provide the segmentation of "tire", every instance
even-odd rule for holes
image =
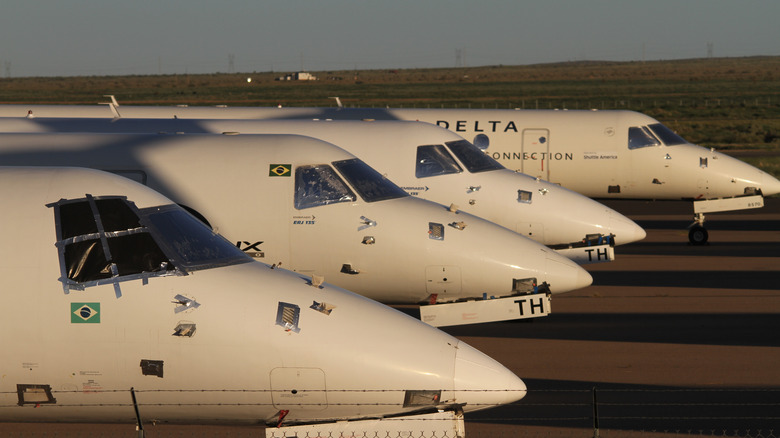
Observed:
[[[698,225],[694,225],[690,230],[688,236],[690,244],[698,246],[707,244],[708,239],[708,233],[706,229],[702,226]]]

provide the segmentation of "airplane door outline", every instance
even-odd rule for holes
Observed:
[[[550,169],[549,150],[549,129],[523,129],[522,144],[522,172],[531,176],[549,180]]]

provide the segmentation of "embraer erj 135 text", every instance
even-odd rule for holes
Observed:
[[[134,422],[219,423],[285,425],[317,423],[314,429],[326,437],[346,428],[368,436],[395,436],[399,429],[423,436],[463,436],[463,413],[515,401],[525,396],[525,384],[508,369],[465,343],[396,310],[327,284],[315,286],[298,274],[256,262],[165,197],[129,179],[91,169],[2,167],[0,171],[0,272],[4,281],[2,292],[6,312],[0,320],[4,348],[0,360],[0,421],[49,422]],[[439,409],[439,414],[412,415]]]

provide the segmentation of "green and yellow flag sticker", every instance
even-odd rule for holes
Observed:
[[[100,313],[100,303],[71,303],[71,323],[100,323],[101,316]]]
[[[291,164],[270,164],[269,169],[269,177],[287,177],[291,176]]]

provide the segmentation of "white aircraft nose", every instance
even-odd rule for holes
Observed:
[[[763,195],[765,196],[769,196],[780,193],[780,180],[767,173],[763,174],[762,182],[760,188]]]
[[[551,293],[556,294],[570,291],[587,287],[591,285],[593,280],[591,275],[588,272],[571,260],[556,253],[552,252],[547,254],[547,275],[546,280],[549,284]]]
[[[633,221],[618,212],[612,211],[610,213],[610,219],[609,232],[615,235],[615,240],[618,245],[626,244],[638,241],[643,239],[647,236],[645,230],[643,229]]]
[[[459,342],[457,348],[454,371],[454,384],[455,400],[459,403],[465,403],[464,410],[475,410],[484,409],[518,401],[526,395],[527,389],[525,383],[511,371],[490,357],[463,342]]]

